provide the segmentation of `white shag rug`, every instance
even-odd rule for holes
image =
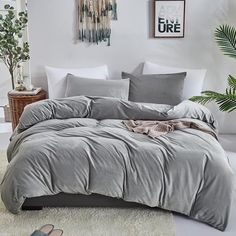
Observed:
[[[41,211],[22,212],[18,215],[14,215],[7,211],[2,201],[0,199],[0,236],[28,236],[36,229],[45,224],[54,224],[56,229],[57,228],[63,229],[65,236],[175,236],[175,231],[173,215],[170,213],[165,211],[154,209],[144,209],[140,208],[128,209],[104,208],[57,208],[45,209]],[[1,181],[7,165],[6,154],[4,151],[0,151],[0,181]]]

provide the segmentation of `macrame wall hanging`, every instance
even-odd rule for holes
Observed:
[[[110,46],[111,32],[111,20],[117,20],[117,0],[79,0],[79,5],[79,40],[97,44],[100,42],[107,42],[107,45]]]

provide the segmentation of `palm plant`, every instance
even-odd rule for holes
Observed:
[[[235,110],[236,110],[236,78],[231,75],[229,75],[228,80],[228,88],[227,88],[225,93],[219,93],[212,91],[206,91],[202,92],[202,96],[195,96],[190,99],[191,101],[198,102],[202,104],[205,104],[213,101],[217,103],[219,105],[219,109],[222,111],[227,112],[231,112]],[[223,52],[225,56],[226,55],[232,58],[236,58],[236,28],[227,25],[223,25],[216,29],[215,34],[216,41]]]

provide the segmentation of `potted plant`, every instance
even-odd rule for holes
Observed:
[[[220,93],[212,91],[206,91],[202,92],[202,96],[195,96],[190,99],[191,101],[198,102],[202,104],[205,104],[213,101],[217,103],[219,105],[219,109],[222,111],[227,112],[232,112],[236,110],[236,79],[231,75],[229,75],[228,80],[228,88],[226,88],[226,92],[224,93]],[[236,28],[227,25],[223,25],[216,29],[215,33],[215,37],[218,44],[221,50],[223,51],[224,55],[226,55],[236,59]]]
[[[0,58],[4,63],[7,67],[9,71],[11,77],[12,89],[15,89],[15,82],[17,79],[20,85],[21,85],[19,89],[23,89],[22,84],[23,83],[22,79],[23,75],[21,74],[22,68],[21,62],[25,62],[30,59],[29,52],[29,46],[28,42],[23,42],[23,33],[27,26],[28,20],[27,12],[23,11],[16,14],[14,7],[9,5],[5,5],[4,7],[6,11],[6,15],[4,16],[0,14]]]
[[[5,5],[4,7],[6,11],[5,15],[0,14],[0,58],[8,68],[11,78],[12,89],[15,89],[15,81],[18,80],[19,87],[18,85],[17,90],[24,90],[23,81],[22,68],[21,63],[29,60],[29,47],[28,42],[23,42],[22,37],[23,37],[23,33],[27,26],[28,20],[27,13],[26,11],[20,12],[16,15],[14,7],[9,5]],[[4,106],[5,119],[6,123],[11,121],[10,110],[8,105]]]

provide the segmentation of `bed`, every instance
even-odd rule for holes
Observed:
[[[155,104],[136,103],[114,98],[77,96],[68,98],[42,101],[27,106],[13,135],[8,150],[8,156],[9,166],[5,174],[2,184],[1,197],[7,209],[14,214],[20,213],[21,209],[39,209],[48,206],[134,206],[138,204],[150,207],[156,207],[180,213],[224,231],[227,225],[233,193],[233,173],[229,164],[227,156],[215,137],[208,132],[191,128],[170,132],[157,138],[151,138],[147,135],[131,132],[123,123],[127,120],[154,120],[163,121],[181,119],[189,119],[200,124],[215,133],[217,126],[214,117],[207,108],[189,101],[185,101],[175,106]]]

